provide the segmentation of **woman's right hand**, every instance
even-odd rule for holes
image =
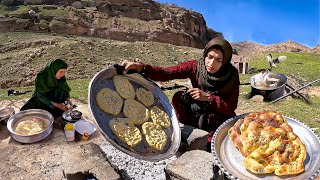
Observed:
[[[62,103],[58,103],[52,102],[53,105],[59,109],[63,111],[68,111],[68,108]]]
[[[144,68],[144,64],[136,62],[130,62],[126,60],[125,60],[120,64],[123,66],[125,66],[125,68],[123,72],[125,75],[130,69],[131,71],[131,69],[136,71],[138,72],[142,72],[143,68]]]
[[[58,108],[62,110],[63,111],[68,111],[69,109],[67,106],[62,103],[58,105],[60,106]]]

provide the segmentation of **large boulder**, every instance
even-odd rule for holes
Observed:
[[[62,21],[56,20],[52,20],[49,25],[50,29],[51,32],[65,34],[82,35],[84,35],[88,33],[90,29],[82,26],[77,26],[73,24],[64,22]]]
[[[28,29],[28,27],[32,26],[32,22],[28,19],[17,19],[16,23],[15,24],[15,30],[19,30]]]
[[[75,1],[77,2],[74,2],[70,5],[73,7],[77,9],[83,9],[84,7],[80,1]]]
[[[24,5],[39,5],[43,4],[43,0],[25,0],[24,3]]]
[[[43,19],[41,19],[38,25],[40,30],[47,31],[49,28],[49,22]]]
[[[55,5],[45,5],[44,4],[43,9],[52,10],[57,9],[57,6]]]
[[[14,6],[16,2],[15,0],[2,0],[1,3],[1,5],[8,6]]]
[[[1,32],[5,32],[14,31],[14,28],[17,18],[1,18],[0,21],[0,30]]]

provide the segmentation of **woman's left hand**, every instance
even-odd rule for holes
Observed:
[[[69,110],[73,108],[73,105],[69,97],[68,99],[67,97],[66,101],[67,101],[66,105]]]
[[[187,93],[189,93],[192,98],[196,100],[203,101],[209,101],[210,94],[205,92],[202,90],[198,88],[192,88],[188,89]]]

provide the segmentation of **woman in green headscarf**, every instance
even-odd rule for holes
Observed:
[[[64,105],[65,101],[72,106],[70,99],[70,92],[71,90],[69,86],[66,81],[65,74],[68,66],[64,61],[60,59],[56,59],[48,64],[45,69],[39,72],[35,80],[35,90],[33,95],[30,100],[28,100],[24,106],[20,109],[21,111],[29,109],[41,109],[49,111],[54,117],[60,117],[65,111],[69,109]]]

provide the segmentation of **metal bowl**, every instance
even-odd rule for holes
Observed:
[[[6,107],[0,110],[0,122],[4,122],[2,123],[7,124],[8,119],[13,115],[15,114],[15,112],[14,108],[10,107]]]
[[[62,115],[62,117],[66,122],[67,123],[74,123],[81,119],[82,117],[82,112],[78,111],[79,110],[75,110],[70,113],[68,112],[64,112]]]
[[[23,111],[22,111],[10,117],[7,123],[7,127],[11,135],[15,140],[20,142],[23,143],[32,143],[40,141],[47,137],[52,131],[53,129],[53,125],[54,119],[52,115],[52,114],[47,111],[39,109],[31,109]],[[36,134],[30,135],[25,135],[17,134],[15,131],[16,127],[18,123],[26,120],[31,117],[35,117],[43,119],[46,124],[47,128],[44,130]]]
[[[77,120],[81,119],[82,115],[82,112],[78,111],[79,110],[75,110],[73,111],[72,111],[71,115],[72,119],[76,119]]]

